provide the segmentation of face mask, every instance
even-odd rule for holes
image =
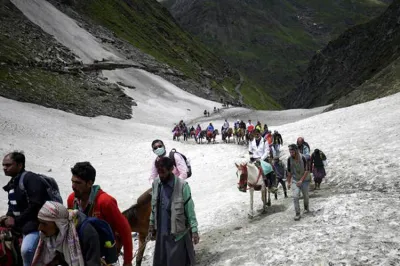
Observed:
[[[153,151],[157,156],[162,156],[165,152],[165,148],[163,147],[161,147]]]

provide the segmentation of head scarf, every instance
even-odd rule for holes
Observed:
[[[68,265],[73,266],[84,266],[84,260],[82,254],[78,235],[76,229],[76,224],[78,212],[77,210],[70,211],[61,204],[57,202],[47,201],[38,213],[38,218],[41,220],[54,222],[59,229],[59,233],[55,236],[47,237],[44,234],[40,233],[40,238],[37,250],[36,251],[32,265],[47,265],[55,258],[57,251],[63,254],[64,258]]]

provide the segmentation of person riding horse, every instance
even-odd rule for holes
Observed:
[[[214,131],[214,126],[212,124],[211,122],[207,128],[207,136],[211,136]]]
[[[225,140],[226,136],[226,132],[229,128],[229,123],[226,118],[225,121],[221,129],[222,139],[223,140]]]
[[[262,167],[264,165],[265,167],[265,161],[269,155],[269,149],[268,145],[263,139],[259,130],[255,130],[255,135],[253,140],[249,142],[249,148],[250,160],[251,162],[255,162],[258,168]],[[275,179],[275,175],[272,170],[272,172],[267,176],[262,175],[266,183],[266,185],[272,193],[275,193],[276,191]]]

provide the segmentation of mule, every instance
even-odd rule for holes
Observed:
[[[190,131],[189,136],[189,138],[195,138],[196,133],[195,130],[191,130],[193,131]]]
[[[214,143],[216,143],[216,136],[220,134],[219,133],[217,129],[216,128],[213,132],[209,131],[207,131],[206,136],[207,142],[210,143],[211,143],[211,141]]]
[[[242,143],[242,144],[245,143],[245,130],[243,128],[239,128],[237,131],[236,136],[237,143],[238,145]]]
[[[149,225],[151,210],[151,188],[145,192],[137,199],[137,203],[133,205],[122,213],[127,219],[130,225],[132,232],[137,232],[139,236],[139,246],[136,257],[136,265],[140,266],[142,262],[144,252],[147,244],[146,239],[148,235]]]
[[[224,143],[230,143],[230,138],[231,138],[233,134],[233,130],[234,129],[230,128],[226,130],[225,130],[223,134],[222,135],[222,140],[226,142]]]
[[[253,141],[254,137],[254,135],[253,131],[251,132],[247,132],[245,136],[246,144],[247,146],[249,143],[249,142]]]
[[[206,130],[202,130],[199,135],[197,141],[198,144],[202,144],[203,143],[203,139],[205,139],[207,134],[207,131]]]
[[[266,213],[266,206],[271,206],[271,200],[270,196],[271,192],[269,190],[266,186],[264,181],[261,167],[259,168],[253,163],[247,163],[243,164],[235,164],[237,168],[237,175],[241,182],[247,183],[248,190],[250,191],[250,203],[248,215],[250,219],[254,217],[253,204],[254,191],[261,191],[261,197],[263,205],[262,213]]]
[[[182,135],[180,131],[178,131],[178,130],[174,132],[173,136],[173,140],[175,140],[179,141],[180,140],[180,136]]]

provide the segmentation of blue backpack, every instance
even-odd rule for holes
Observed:
[[[78,232],[79,237],[81,238],[87,224],[90,223],[94,228],[97,232],[99,236],[101,251],[101,255],[102,259],[107,265],[115,263],[118,261],[118,255],[115,243],[115,238],[112,230],[110,226],[106,221],[99,219],[95,217],[88,217],[81,223]]]

